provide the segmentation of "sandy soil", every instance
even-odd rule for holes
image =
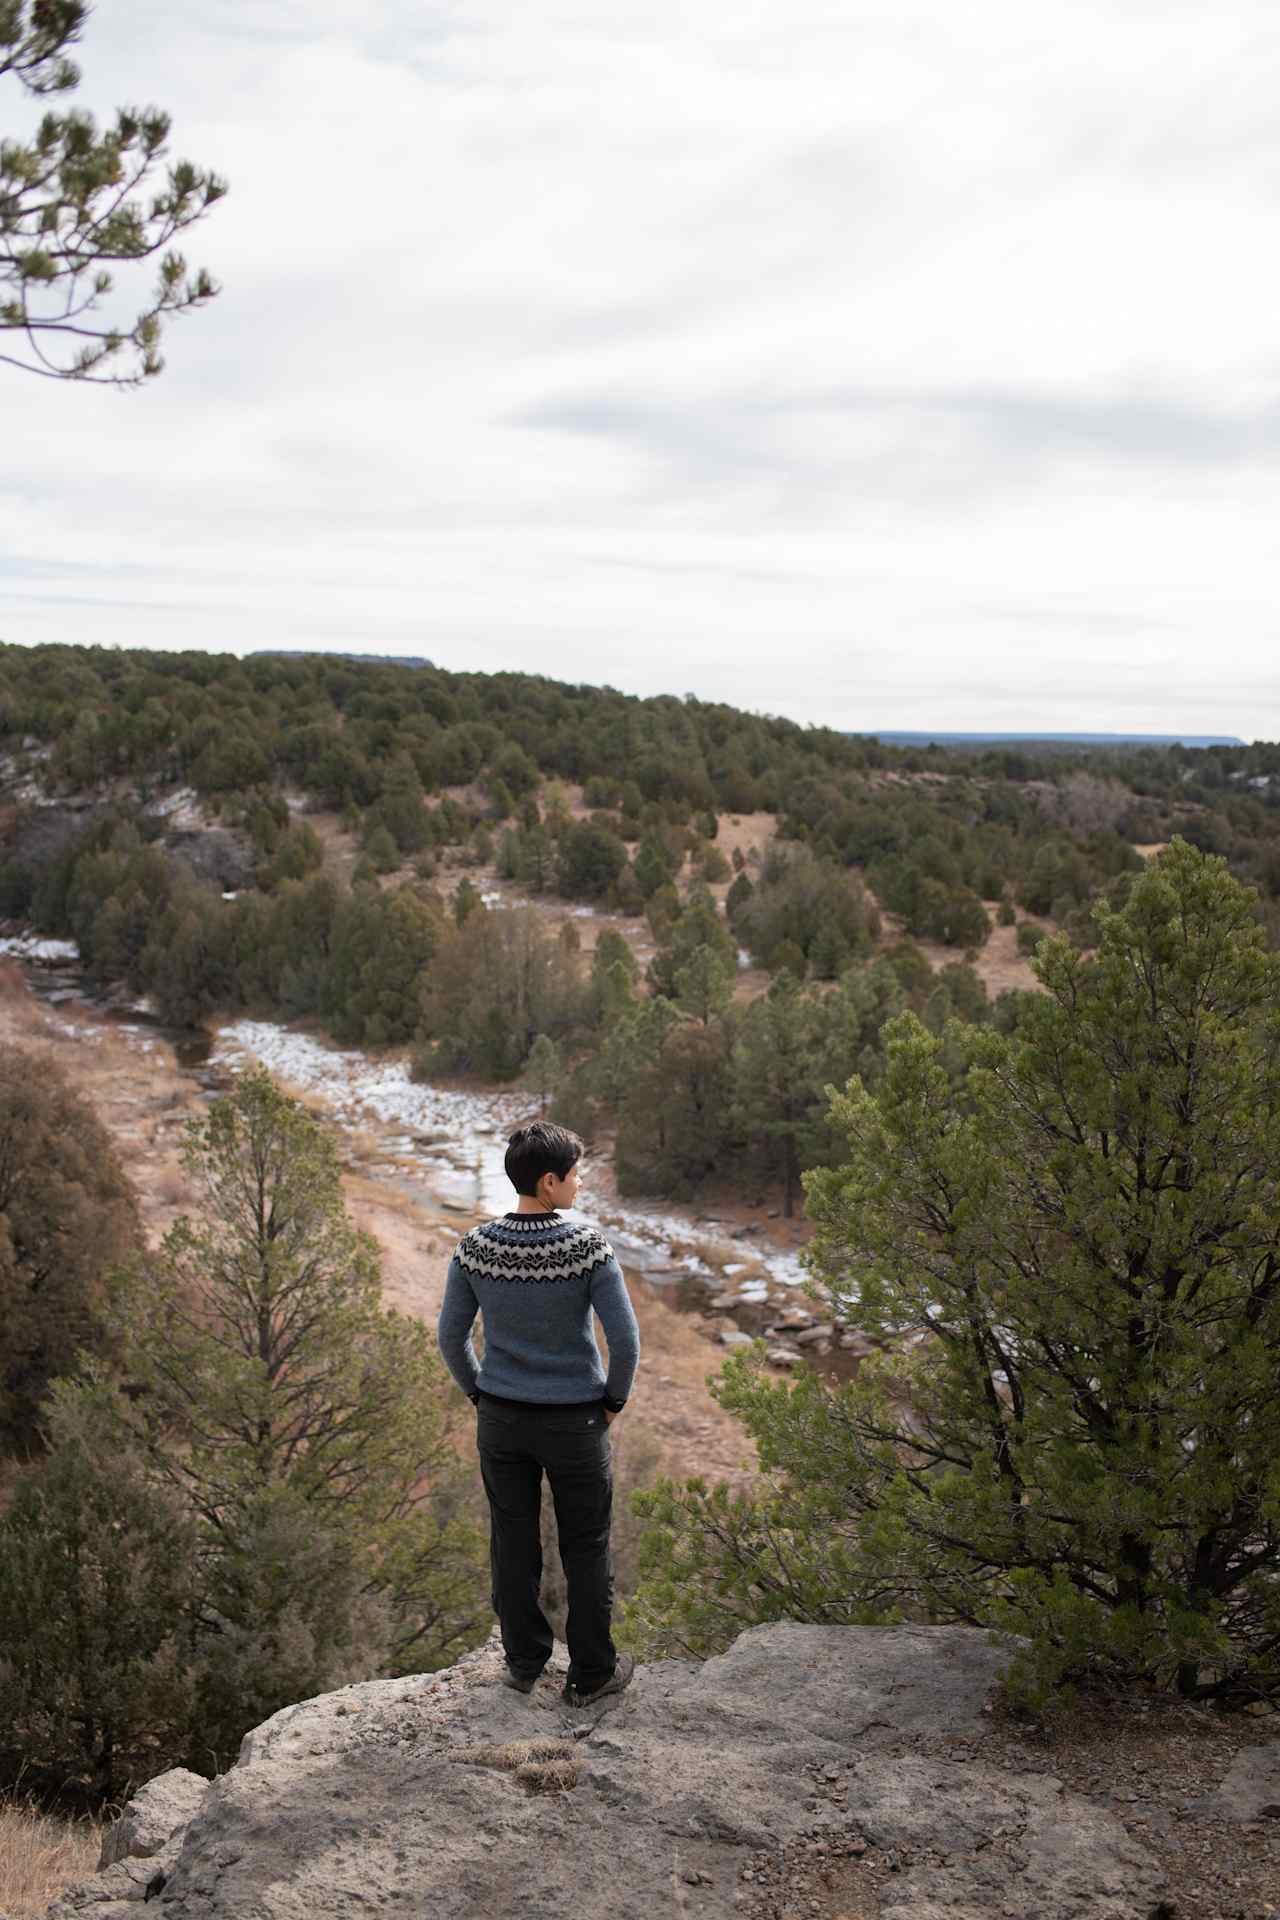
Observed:
[[[977,952],[971,963],[992,999],[1009,988],[1039,991],[1039,983],[1031,968],[1030,959],[1019,951],[1017,944],[1017,925],[1003,927],[995,923],[996,902],[987,904],[993,926],[988,941]],[[883,950],[908,937],[926,958],[935,972],[948,964],[964,961],[966,956],[961,949],[907,935],[901,918],[880,907],[881,928],[878,949]],[[1037,921],[1047,933],[1054,931],[1051,923]]]
[[[992,1000],[1008,989],[1040,990],[1040,984],[1033,973],[1029,957],[1020,952],[1017,945],[1017,926],[994,925],[989,939],[977,953],[971,964],[984,983]],[[965,960],[960,950],[929,941],[917,940],[916,944],[935,971],[947,964]],[[1045,933],[1053,929],[1045,924]]]

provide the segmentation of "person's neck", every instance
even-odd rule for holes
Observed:
[[[514,1212],[521,1214],[551,1215],[557,1210],[545,1204],[537,1197],[520,1195]]]

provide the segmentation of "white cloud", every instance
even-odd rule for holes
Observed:
[[[676,6],[629,0],[408,5],[405,0],[235,0],[190,26],[151,0],[101,0],[83,51],[85,104],[154,96],[174,113],[175,148],[229,174],[233,193],[189,239],[226,285],[215,306],[171,329],[163,378],[135,396],[62,389],[4,374],[0,487],[0,637],[236,648],[281,644],[425,652],[452,666],[539,668],[643,691],[688,690],[847,726],[1115,726],[1280,735],[1270,550],[1280,449],[1271,186],[1280,152],[1274,112],[1280,30],[1259,0],[1218,15],[1183,0],[957,9],[937,0]]]

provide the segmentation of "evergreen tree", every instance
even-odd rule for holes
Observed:
[[[564,1072],[561,1054],[554,1041],[544,1034],[539,1034],[535,1039],[526,1060],[520,1082],[538,1098],[540,1116],[545,1113],[548,1102],[558,1091]]]
[[[336,1037],[345,1042],[377,1047],[408,1043],[416,1031],[421,983],[448,928],[444,913],[434,897],[424,899],[411,887],[354,890],[338,907],[332,925],[328,963],[324,973],[321,1009]]]
[[[615,1166],[620,1191],[689,1195],[722,1165],[730,1128],[730,1090],[727,1035],[723,1021],[708,1025],[681,1019],[673,1005],[660,996],[643,1003],[609,1032],[602,1058],[602,1079],[615,1100],[617,1111]]]
[[[367,836],[364,847],[365,856],[376,874],[385,874],[396,870],[401,863],[399,850],[392,834],[384,824],[376,824]]]
[[[394,850],[406,855],[422,850],[428,840],[422,785],[412,757],[403,753],[395,758],[385,776],[380,797],[371,815],[371,820],[389,832]],[[380,865],[381,851],[375,852],[371,841],[367,843],[370,856],[382,872],[390,869]],[[400,863],[394,857],[390,862],[391,868]]]
[[[732,1055],[735,1120],[749,1137],[770,1142],[782,1184],[784,1218],[794,1215],[801,1167],[807,1162],[824,1101],[823,1090],[835,1065],[825,1044],[826,1028],[821,1001],[802,991],[792,974],[784,972],[775,979],[768,993],[745,1008],[734,1043]]]
[[[705,883],[697,882],[690,889],[686,901],[670,925],[648,972],[650,982],[655,992],[674,999],[677,991],[677,976],[699,949],[705,949],[721,962],[731,978],[736,975],[737,951],[733,937],[720,915],[713,895]]]
[[[574,822],[562,831],[559,841],[559,888],[568,898],[602,899],[628,864],[627,848],[617,834],[592,820]]]
[[[806,849],[773,848],[769,852],[755,888],[742,874],[728,895],[735,932],[759,963],[777,972],[787,965],[801,976],[810,969],[820,978],[835,978],[843,966],[870,945],[874,920],[859,879]],[[797,968],[790,956],[779,957],[782,947],[800,952],[802,964]]]
[[[735,969],[722,952],[705,945],[697,946],[675,973],[675,1000],[681,1010],[705,1026],[727,1011],[733,996]]]
[[[53,1378],[72,1372],[80,1351],[108,1352],[111,1267],[129,1254],[141,1235],[136,1202],[110,1135],[51,1059],[11,1047],[0,1051],[0,1317],[4,1330],[0,1383],[0,1426],[12,1443],[29,1444],[35,1432],[39,1406]]]
[[[676,868],[665,842],[658,834],[650,830],[641,840],[633,860],[633,870],[641,895],[646,901],[661,888],[667,885],[674,879]]]
[[[330,1134],[256,1069],[188,1129],[183,1163],[203,1193],[201,1214],[175,1222],[158,1251],[136,1261],[126,1276],[116,1318],[130,1393],[126,1427],[148,1463],[187,1501],[202,1529],[210,1629],[227,1643],[208,1668],[225,1711],[233,1647],[248,1648],[270,1680],[236,1696],[259,1716],[354,1664],[367,1672],[440,1663],[474,1631],[483,1609],[476,1582],[476,1538],[461,1518],[460,1465],[451,1441],[449,1381],[425,1327],[381,1305],[377,1245],[346,1220],[336,1148]]]
[[[111,1389],[99,1380],[82,1384],[60,1382],[43,1413],[48,1460],[23,1475],[0,1525],[0,1742],[8,1772],[24,1768],[40,1783],[62,1791],[73,1781],[83,1783],[100,1803],[155,1772],[188,1759],[195,1692],[193,1630],[197,1600],[196,1529],[181,1497],[156,1481],[134,1447],[120,1442],[122,1415]]]
[[[706,1639],[731,1624],[711,1617],[716,1593],[735,1592],[738,1616],[777,1617],[778,1584],[763,1567],[756,1601],[739,1550],[767,1537],[793,1618],[860,1619],[913,1615],[1007,1628],[1027,1638],[1017,1684],[1039,1690],[1081,1674],[1174,1687],[1189,1698],[1280,1699],[1280,1417],[1275,1390],[1280,1341],[1280,957],[1264,951],[1251,896],[1214,860],[1178,841],[1135,885],[1124,910],[1102,916],[1096,956],[1050,941],[1035,962],[1045,992],[1024,997],[1016,1031],[957,1030],[972,1066],[959,1093],[939,1059],[940,1043],[908,1015],[896,1022],[878,1096],[853,1083],[833,1104],[848,1145],[843,1166],[806,1175],[809,1209],[818,1226],[812,1262],[835,1310],[889,1348],[835,1391],[814,1380],[773,1386],[749,1365],[727,1364],[717,1395],[747,1421],[780,1494],[726,1523],[698,1482],[656,1494],[644,1630],[658,1644],[691,1626]]]

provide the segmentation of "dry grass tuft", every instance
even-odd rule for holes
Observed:
[[[581,1764],[575,1754],[543,1761],[527,1763],[516,1769],[515,1777],[533,1792],[567,1792],[577,1786]]]
[[[580,1760],[577,1748],[571,1740],[544,1736],[519,1739],[498,1745],[484,1745],[461,1750],[454,1757],[460,1761],[512,1772],[519,1781],[535,1792],[569,1791],[576,1786],[580,1771]]]
[[[191,1196],[191,1185],[183,1174],[176,1169],[170,1168],[159,1173],[153,1184],[153,1191],[157,1199],[165,1206],[176,1208],[189,1201]]]
[[[51,1901],[70,1885],[95,1873],[102,1842],[103,1823],[87,1818],[71,1820],[44,1814],[29,1805],[0,1802],[0,1910],[8,1920],[40,1920]]]

